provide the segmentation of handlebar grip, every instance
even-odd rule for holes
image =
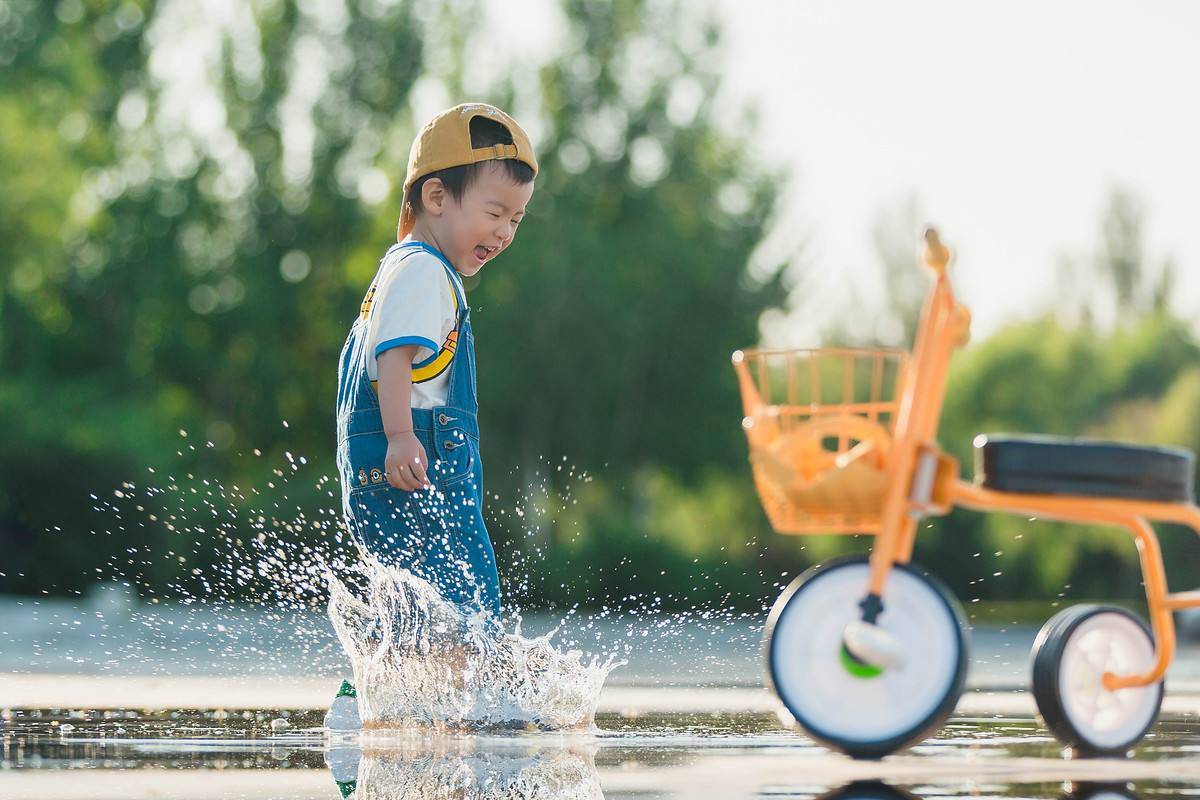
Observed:
[[[948,263],[950,256],[949,250],[941,243],[939,235],[936,229],[932,227],[925,228],[924,236],[926,245],[924,255],[924,261],[931,268],[940,273],[944,271]]]

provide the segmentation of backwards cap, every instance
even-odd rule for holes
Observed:
[[[480,103],[470,103],[459,105],[441,113],[428,122],[413,143],[402,194],[402,209],[398,232],[399,239],[405,237],[412,229],[415,222],[413,211],[408,199],[411,187],[420,178],[440,170],[492,160],[514,159],[526,163],[536,176],[538,168],[533,149],[525,132],[510,116],[492,105]],[[486,117],[503,125],[512,136],[513,144],[499,144],[478,148],[471,147],[470,122],[474,117]]]

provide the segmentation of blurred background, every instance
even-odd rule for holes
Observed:
[[[507,108],[532,134],[542,167],[528,219],[508,253],[468,286],[476,331],[490,522],[508,602],[528,608],[647,604],[666,610],[713,607],[759,612],[788,577],[826,556],[867,545],[852,538],[789,539],[770,532],[751,485],[730,352],[753,345],[909,344],[927,282],[914,262],[920,226],[935,221],[958,254],[955,278],[976,319],[973,342],[955,357],[940,442],[969,468],[977,432],[1031,431],[1200,447],[1200,186],[1197,5],[1178,3],[1011,3],[988,9],[946,2],[874,3],[315,0],[0,0],[0,594],[74,596],[115,580],[150,598],[201,595],[257,541],[300,543],[334,555],[350,547],[339,531],[333,419],[337,354],[395,228],[408,146],[423,120],[458,101],[485,100]],[[916,551],[966,601],[1035,605],[1079,597],[1136,601],[1140,591],[1135,549],[1125,533],[959,512],[929,522]],[[1200,548],[1187,531],[1163,534],[1170,578],[1182,589],[1198,574]],[[229,599],[256,599],[255,553]]]

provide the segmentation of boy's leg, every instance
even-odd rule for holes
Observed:
[[[432,528],[435,532],[436,546],[428,551],[427,562],[438,578],[438,587],[447,598],[468,608],[484,608],[498,621],[501,611],[499,578],[493,548],[482,513],[483,502],[476,471],[472,476],[445,489],[430,508]]]
[[[350,527],[355,537],[365,550],[384,564],[406,568],[418,573],[418,563],[422,547],[420,526],[421,520],[407,494],[387,484],[376,489],[365,491],[351,497]]]
[[[350,500],[350,528],[366,551],[387,565],[404,568],[431,584],[447,599],[468,609],[484,607],[498,619],[500,615],[499,579],[493,550],[481,512],[482,499],[472,488],[476,484],[470,478],[444,490],[407,492],[387,486],[353,495]]]
[[[480,600],[498,621],[501,614],[501,602],[499,578],[493,547],[481,511],[476,507],[462,528],[462,539],[470,572],[474,577],[474,584],[480,589]]]

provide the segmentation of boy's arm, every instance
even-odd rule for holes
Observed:
[[[385,470],[389,483],[397,488],[412,491],[428,485],[426,471],[428,467],[427,454],[413,431],[413,420],[411,408],[412,363],[419,345],[401,345],[387,350],[378,356],[378,394],[384,431],[388,441]]]
[[[413,428],[411,409],[411,365],[419,345],[404,345],[386,350],[377,358],[378,374],[378,393],[385,434],[391,439],[394,435],[406,431],[411,432]]]

